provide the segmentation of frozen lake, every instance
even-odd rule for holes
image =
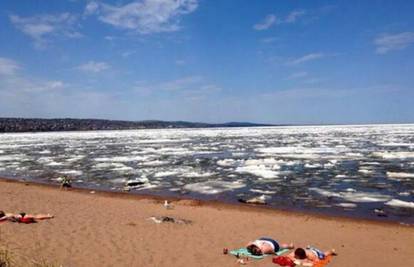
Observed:
[[[351,125],[347,126],[305,126],[249,128],[176,129],[151,130],[32,133],[0,134],[0,174],[9,177],[22,177],[44,182],[57,183],[56,178],[64,173],[72,177],[75,186],[119,191],[124,190],[127,181],[136,181],[139,185],[128,188],[131,192],[213,199],[233,202],[240,198],[260,197],[272,206],[279,208],[308,210],[377,219],[414,223],[414,125]]]

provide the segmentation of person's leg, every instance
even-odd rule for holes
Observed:
[[[53,218],[54,216],[50,214],[37,214],[35,215],[26,215],[26,217],[30,217],[29,216],[33,218],[38,220],[47,219]]]
[[[335,250],[336,249],[332,249],[328,251],[326,251],[323,253],[327,256],[332,256],[330,255],[335,256],[337,255],[337,254]]]

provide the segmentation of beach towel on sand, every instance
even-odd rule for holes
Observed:
[[[318,261],[313,263],[312,267],[322,267],[327,266],[330,261],[331,261],[332,257],[331,254],[330,256],[326,256],[323,260],[318,260]],[[304,265],[300,264],[296,264],[295,266],[308,266],[310,265],[302,264]]]
[[[313,265],[313,267],[321,267],[325,266],[331,261],[332,257],[331,254],[330,256],[326,256],[325,259],[321,260],[320,260]]]
[[[251,254],[247,249],[243,247],[244,248],[237,249],[230,251],[230,254],[234,255],[245,256],[255,259],[261,259],[265,257],[263,256],[267,256],[276,255],[274,254],[266,254],[258,256],[256,255]],[[288,249],[280,249],[276,254],[277,255],[281,255],[289,251]]]

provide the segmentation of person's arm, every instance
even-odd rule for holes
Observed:
[[[31,215],[27,215],[24,217],[30,217],[34,219],[40,220],[45,219],[49,219],[54,218],[54,216],[50,214],[41,214],[33,215],[29,214]]]
[[[250,242],[245,246],[247,247],[254,244],[252,240],[251,242]]]
[[[280,249],[293,249],[294,248],[294,244],[292,243],[289,244],[283,243],[281,244],[280,245]]]

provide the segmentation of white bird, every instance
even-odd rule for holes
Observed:
[[[168,203],[168,200],[165,200],[164,203],[164,207],[167,209],[171,209],[172,207],[170,203]]]

